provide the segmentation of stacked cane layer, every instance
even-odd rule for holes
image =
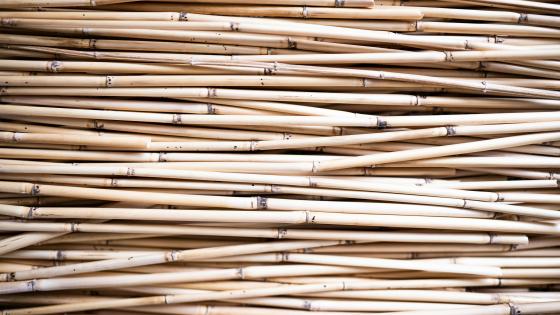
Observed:
[[[272,1],[240,0],[0,0],[0,302],[3,315],[36,314],[341,315],[391,314],[395,315],[460,314],[478,315],[553,314],[560,312],[560,60],[560,1],[507,0],[446,1],[294,0]]]

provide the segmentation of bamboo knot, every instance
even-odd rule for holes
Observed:
[[[318,161],[312,161],[312,170],[311,168],[312,173],[315,173],[319,171],[320,163],[322,162]]]
[[[302,6],[302,17],[305,19],[309,18],[308,17],[308,10],[307,6],[303,5],[305,6]]]
[[[528,22],[528,14],[526,13],[519,13],[519,18],[517,22],[519,24],[523,24],[527,22]]]
[[[487,81],[483,80],[482,82],[481,80],[482,88],[482,93],[485,94],[486,94],[488,90]]]
[[[81,31],[82,35],[87,36],[91,35],[91,29],[89,28],[82,28]]]
[[[280,255],[280,262],[289,262],[289,252],[283,252],[279,253]]]
[[[175,250],[171,250],[173,251],[167,252],[164,256],[164,258],[166,262],[173,262],[179,260],[180,256],[180,251]]]
[[[493,233],[487,233],[489,238],[489,240],[487,244],[495,244],[495,240],[497,236],[497,234]]]
[[[31,208],[30,206],[28,212],[26,216],[28,219],[32,219],[34,217],[34,213],[36,209],[37,211],[37,207],[32,206]]]
[[[503,195],[502,195],[498,192],[496,193],[494,194],[496,194],[496,198],[495,202],[499,202],[504,201],[504,199]]]
[[[126,176],[134,176],[135,174],[135,169],[131,167],[127,167],[126,174]]]
[[[90,6],[95,7],[97,5],[95,0],[90,0]]]
[[[97,39],[89,39],[88,42],[88,48],[91,49],[96,49],[97,47],[96,48]]]
[[[454,62],[454,58],[452,52],[448,51],[444,51],[442,52],[444,55],[444,61],[449,62]]]
[[[315,222],[316,216],[311,214],[308,210],[304,211],[305,215],[305,223],[308,224],[314,224]]]
[[[292,40],[289,36],[287,39],[287,41],[288,47],[286,48],[291,49],[297,49],[297,41]]]
[[[167,162],[167,153],[165,152],[159,152],[158,157],[158,162]]]
[[[93,121],[93,128],[99,130],[104,129],[104,125],[103,122],[101,122],[97,120],[93,120],[92,123]]]
[[[377,128],[380,129],[384,129],[388,126],[388,122],[387,121],[382,119],[379,117],[377,117]]]
[[[110,88],[108,87],[112,87],[113,81],[113,76],[106,76],[105,81],[105,87]]]
[[[307,310],[308,311],[312,311],[313,309],[313,307],[312,302],[308,300],[304,300],[303,303],[302,308]]]
[[[266,197],[258,196],[256,197],[257,201],[257,205],[256,205],[258,210],[266,210],[268,208],[267,199]]]
[[[188,13],[186,12],[179,12],[178,21],[188,21]]]
[[[11,273],[4,274],[2,275],[4,279],[2,281],[10,282],[11,281],[15,281],[16,275],[16,273],[14,272],[9,272]]]
[[[286,234],[287,236],[288,230],[285,228],[278,228],[277,233],[277,239],[281,239],[285,238]]]
[[[230,22],[230,27],[231,31],[238,32],[240,29],[240,24],[236,22]]]
[[[458,133],[457,132],[455,128],[456,127],[450,126],[445,126],[446,132],[446,136],[454,136]]]
[[[18,25],[16,24],[18,23],[14,20],[9,18],[1,18],[0,20],[0,24],[1,26],[5,26],[10,27]]]
[[[510,303],[507,304],[510,310],[510,315],[521,315],[521,311],[517,305],[510,302]]]
[[[62,68],[62,62],[55,60],[47,62],[47,68],[46,66],[48,72],[52,72],[54,73],[59,72]]]
[[[79,230],[79,223],[75,222],[71,222],[69,223],[70,227],[70,232],[78,232]]]
[[[283,140],[290,140],[293,136],[294,135],[290,133],[286,133],[286,132],[282,134],[283,138],[282,136]]]
[[[217,96],[217,92],[216,88],[207,87],[207,98],[212,98]]]
[[[37,184],[33,184],[31,189],[30,194],[33,196],[38,195],[40,192],[40,186]]]
[[[334,6],[339,8],[340,7],[344,7],[345,5],[345,0],[335,0],[334,5]]]
[[[249,151],[256,151],[258,149],[257,146],[259,141],[253,140],[252,139],[249,143]]]
[[[57,250],[56,253],[55,257],[55,261],[60,261],[64,260],[65,257],[64,252],[63,250]]]
[[[182,122],[182,115],[180,114],[173,114],[172,117],[172,124],[181,124]]]
[[[501,37],[497,35],[495,35],[493,37],[494,39],[494,43],[498,44],[502,44],[504,41],[505,40]]]
[[[29,289],[28,291],[33,292],[35,292],[37,290],[36,285],[36,281],[38,280],[31,280],[27,282],[27,285]]]
[[[244,280],[245,277],[244,272],[244,268],[242,267],[238,268],[237,269],[237,277],[242,280]]]

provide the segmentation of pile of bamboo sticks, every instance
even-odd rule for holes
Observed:
[[[37,314],[340,315],[390,314],[395,315],[467,315],[560,314],[560,0],[503,0],[280,0],[0,0],[0,295],[1,315]]]

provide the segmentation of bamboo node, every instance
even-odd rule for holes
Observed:
[[[496,200],[494,201],[499,202],[504,201],[504,199],[503,195],[499,194],[501,193],[496,193]]]
[[[237,32],[241,29],[238,28],[240,28],[240,24],[236,22],[230,22],[230,29],[235,32]]]
[[[113,81],[113,76],[106,76],[105,85],[105,87],[112,87]]]
[[[283,133],[283,140],[290,140],[293,136],[293,134],[289,133]]]
[[[304,5],[302,8],[302,17],[305,19],[309,18],[308,17],[308,10],[307,6]]]
[[[181,124],[182,122],[182,115],[180,114],[173,114],[172,119],[172,124]]]
[[[457,132],[455,128],[456,127],[450,126],[445,126],[446,132],[446,136],[453,136],[457,134]]]
[[[291,37],[288,37],[287,40],[288,49],[297,49],[297,41],[292,40]]]
[[[8,18],[1,18],[0,21],[0,25],[3,26],[12,27],[17,25],[17,22],[15,20]]]
[[[485,94],[486,94],[488,90],[487,81],[481,81],[482,87],[482,93]]]
[[[453,53],[449,51],[443,51],[442,53],[444,54],[444,58],[446,62],[454,62],[454,60]],[[465,47],[467,45],[466,43]]]
[[[281,252],[280,255],[280,262],[289,262],[289,252]]]
[[[173,262],[179,260],[180,256],[180,251],[175,250],[171,250],[173,251],[167,252],[164,256],[164,258],[166,262]]]
[[[50,72],[55,72],[53,73],[59,72],[62,68],[62,62],[55,60],[53,61],[51,61],[47,62],[47,71]]]
[[[118,185],[118,179],[116,178],[111,178],[109,185],[112,187],[117,187]]]
[[[207,90],[207,96],[208,98],[212,98],[217,96],[217,92],[216,88],[214,88],[208,87]]]
[[[242,280],[244,280],[245,276],[244,273],[244,269],[245,268],[241,267],[239,269],[238,267],[236,274],[237,272],[237,277]]]
[[[318,172],[319,170],[320,165],[320,161],[312,161],[312,167],[311,171],[314,173]]]
[[[93,127],[94,129],[98,129],[99,130],[104,129],[104,123],[96,120],[93,120],[92,123],[93,123]]]
[[[57,250],[56,253],[55,257],[55,261],[60,261],[64,260],[65,257],[64,252],[63,250]]]
[[[96,48],[97,39],[89,39],[88,44],[88,48],[91,49],[96,49],[97,47]]]
[[[510,303],[506,304],[509,306],[510,310],[510,315],[521,315],[521,311],[518,306],[510,302]]]
[[[158,157],[158,162],[167,162],[167,153],[165,152],[159,152]]]
[[[341,8],[339,7],[344,7],[345,5],[345,0],[335,0],[334,5],[336,7]]]
[[[272,68],[268,67],[265,67],[264,70],[264,74],[267,75],[271,75],[275,74],[278,70],[278,66],[277,62],[274,62]]]
[[[11,273],[3,274],[2,275],[3,279],[0,281],[4,281],[8,282],[11,281],[15,281],[16,275],[16,273],[14,272],[9,272]]]
[[[487,233],[489,238],[489,240],[487,244],[495,244],[495,240],[497,236],[497,234],[493,233]]]
[[[311,301],[307,300],[304,300],[303,303],[302,308],[308,310],[308,311],[312,311],[313,310],[313,306]]]
[[[78,232],[79,230],[79,223],[74,222],[70,222],[70,232]]]
[[[31,189],[30,194],[33,196],[38,195],[40,192],[40,186],[38,184],[34,184]]]
[[[378,117],[377,120],[377,124],[376,124],[378,129],[384,129],[388,126],[388,122],[387,121],[382,119]]]
[[[519,24],[523,24],[527,22],[528,22],[528,14],[526,13],[519,13],[519,18],[517,22]]]
[[[258,141],[252,140],[251,140],[249,144],[249,151],[256,151],[257,149]]]
[[[178,21],[188,21],[188,13],[186,12],[179,12]]]
[[[264,210],[268,208],[267,202],[267,198],[266,197],[258,196],[256,197],[257,201],[257,209],[260,210]]]
[[[26,216],[28,219],[32,219],[34,215],[34,211],[38,208],[36,207],[29,207],[29,210]]]
[[[135,174],[135,169],[131,167],[128,167],[126,172],[126,176],[134,176]]]
[[[277,233],[278,231],[277,238],[280,239],[284,239],[288,232],[289,231],[285,228],[278,228],[278,229]]]
[[[362,83],[362,87],[366,88],[368,87],[367,82],[367,78],[361,78]]]
[[[213,105],[214,104],[207,103],[207,114],[216,114],[216,110]]]

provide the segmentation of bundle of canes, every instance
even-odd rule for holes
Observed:
[[[557,1],[291,0],[3,0],[0,9],[0,315],[79,314],[298,315],[559,314],[560,307],[560,5]]]

